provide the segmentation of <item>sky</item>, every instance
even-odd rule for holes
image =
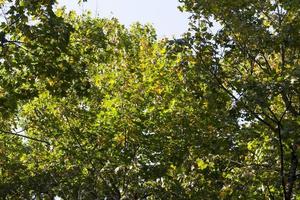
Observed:
[[[177,0],[89,0],[81,5],[77,5],[78,0],[59,0],[59,6],[65,5],[68,10],[74,10],[78,13],[82,13],[82,11],[86,10],[90,10],[94,16],[105,17],[109,18],[114,17],[118,18],[121,23],[127,27],[131,24],[138,21],[143,24],[148,23],[152,24],[156,28],[157,32],[159,38],[168,37],[180,37],[180,35],[187,31],[188,27],[188,13],[183,13],[178,10],[178,5],[180,5]]]

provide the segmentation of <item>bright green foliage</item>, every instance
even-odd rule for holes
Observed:
[[[86,14],[78,17],[73,11],[67,14],[63,9],[53,10],[54,1],[19,1],[0,5],[7,10],[8,21],[1,24],[2,36],[0,68],[0,196],[4,199],[53,199],[58,196],[64,199],[280,199],[284,194],[286,199],[299,198],[299,181],[296,176],[299,171],[299,101],[298,24],[298,4],[290,1],[277,3],[272,1],[193,1],[185,0],[182,8],[193,12],[191,31],[181,39],[157,39],[153,28],[149,25],[134,24],[128,30],[115,19],[96,19]],[[208,30],[216,22],[220,24],[219,30],[215,35]]]
[[[226,134],[237,130],[237,119],[227,117],[223,110],[231,105],[231,98],[212,86],[210,81],[193,67],[195,62],[192,50],[175,41],[158,41],[151,26],[136,24],[127,30],[114,19],[93,19],[87,15],[79,17],[72,13],[64,14],[63,10],[58,10],[56,15],[72,28],[69,33],[68,42],[56,50],[57,44],[27,39],[22,34],[20,38],[25,42],[20,48],[12,45],[6,47],[12,54],[5,54],[3,66],[3,75],[11,84],[20,83],[11,86],[12,90],[2,84],[6,94],[23,89],[20,96],[15,96],[16,102],[12,107],[16,112],[10,111],[11,121],[3,121],[3,130],[24,129],[21,133],[31,138],[23,140],[19,137],[6,134],[0,135],[4,159],[2,165],[0,192],[5,199],[27,199],[31,197],[46,199],[58,196],[64,199],[144,199],[175,199],[217,198],[218,194],[214,190],[221,190],[223,185],[214,180],[222,178],[221,168],[230,162],[223,158],[234,156],[232,151],[226,151],[232,147],[232,140]],[[15,63],[18,68],[6,64]],[[12,69],[17,72],[8,73]]]

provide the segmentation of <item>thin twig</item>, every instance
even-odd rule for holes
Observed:
[[[21,134],[20,133],[24,131],[24,130],[17,132],[13,133],[15,132],[3,131],[5,130],[0,130],[1,133],[3,134],[14,135],[20,137],[21,137],[34,141],[44,143],[48,145],[50,145],[50,143],[44,140],[36,138]]]

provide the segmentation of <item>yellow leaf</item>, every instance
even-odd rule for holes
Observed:
[[[125,145],[125,141],[126,139],[124,135],[122,134],[117,134],[114,138],[113,140],[119,144],[120,145],[124,146]]]
[[[201,159],[199,157],[196,161],[197,165],[200,170],[203,170],[207,168],[208,166],[208,164]]]

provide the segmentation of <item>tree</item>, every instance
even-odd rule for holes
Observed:
[[[193,12],[191,30],[180,39],[157,39],[153,27],[137,23],[127,29],[115,19],[92,18],[88,13],[78,17],[74,12],[66,13],[63,8],[54,10],[55,1],[21,1],[8,1],[1,5],[7,19],[1,26],[0,103],[0,157],[0,196],[4,199],[80,199],[277,199],[295,199],[299,197],[298,160],[299,96],[298,41],[297,37],[298,25],[297,5],[289,2],[223,1],[184,1],[183,9]],[[217,33],[210,32],[210,27],[219,25]]]
[[[61,18],[54,13],[53,8],[55,1],[26,1],[20,0],[15,1],[9,0],[7,1],[1,1],[0,7],[3,15],[0,26],[1,32],[1,89],[0,105],[1,113],[1,121],[5,121],[5,126],[1,129],[6,130],[10,127],[7,122],[13,123],[14,120],[12,115],[17,111],[18,104],[33,98],[37,95],[37,91],[36,86],[37,82],[44,82],[47,76],[58,76],[57,69],[53,67],[52,62],[58,62],[60,55],[65,49],[68,43],[69,37],[72,27]]]
[[[70,27],[66,43],[60,46],[55,38],[57,33],[49,33],[49,42],[26,37],[26,33],[17,32],[20,45],[12,44],[5,44],[1,76],[5,78],[1,84],[4,95],[12,95],[15,100],[11,110],[3,109],[2,115],[8,113],[10,117],[3,120],[1,139],[1,179],[0,192],[3,199],[52,199],[57,196],[67,199],[101,199],[174,198],[190,196],[186,180],[179,181],[182,170],[174,170],[188,161],[188,166],[194,165],[197,155],[189,156],[190,135],[186,133],[187,125],[192,122],[192,127],[196,130],[197,117],[190,122],[192,116],[196,117],[202,104],[200,100],[196,102],[193,95],[186,91],[186,74],[189,70],[187,63],[192,62],[191,51],[183,52],[177,44],[169,45],[167,41],[158,41],[152,26],[133,25],[129,31],[116,20],[93,19],[87,15],[79,17],[73,13],[65,14],[63,10],[57,10],[54,18],[60,19],[61,23]],[[48,28],[40,29],[48,23],[38,22],[31,27],[38,31],[40,38],[48,32]],[[198,163],[202,170],[206,163],[199,158]],[[12,32],[10,37],[15,40]]]
[[[244,198],[254,198],[259,199],[264,198],[277,199],[281,197],[285,199],[294,199],[299,197],[299,151],[300,100],[299,47],[299,4],[294,1],[242,1],[214,1],[200,0],[196,1],[180,0],[183,4],[181,9],[192,12],[191,21],[192,25],[189,39],[191,46],[194,50],[197,58],[197,67],[201,73],[206,73],[214,83],[233,99],[232,107],[227,111],[239,117],[240,132],[234,142],[239,148],[243,148],[239,162],[240,166],[232,170],[234,175],[229,175],[231,194],[236,193],[236,198],[243,195],[237,189],[242,184],[247,186],[243,187],[242,192],[249,191],[249,193],[244,194]]]
[[[218,198],[219,192],[223,187],[222,168],[235,157],[234,150],[227,151],[232,145],[232,139],[226,135],[238,129],[237,118],[229,118],[225,112],[231,100],[227,94],[222,93],[206,75],[197,73],[193,51],[185,44],[185,40],[157,40],[152,26],[133,25],[128,31],[115,19],[94,19],[87,15],[79,17],[73,12],[67,14],[60,9],[55,12],[53,17],[60,20],[57,26],[66,26],[67,35],[63,39],[65,43],[57,39],[57,33],[50,32],[47,42],[42,40],[50,27],[43,20],[32,25],[39,39],[28,38],[24,32],[10,33],[11,39],[16,40],[21,44],[5,44],[5,54],[1,68],[4,79],[1,85],[5,99],[11,94],[15,100],[9,111],[5,108],[0,114],[11,116],[2,120],[1,149],[1,176],[0,195],[6,199],[52,199],[56,196],[66,199],[144,199],[197,199],[200,195],[204,198]]]

